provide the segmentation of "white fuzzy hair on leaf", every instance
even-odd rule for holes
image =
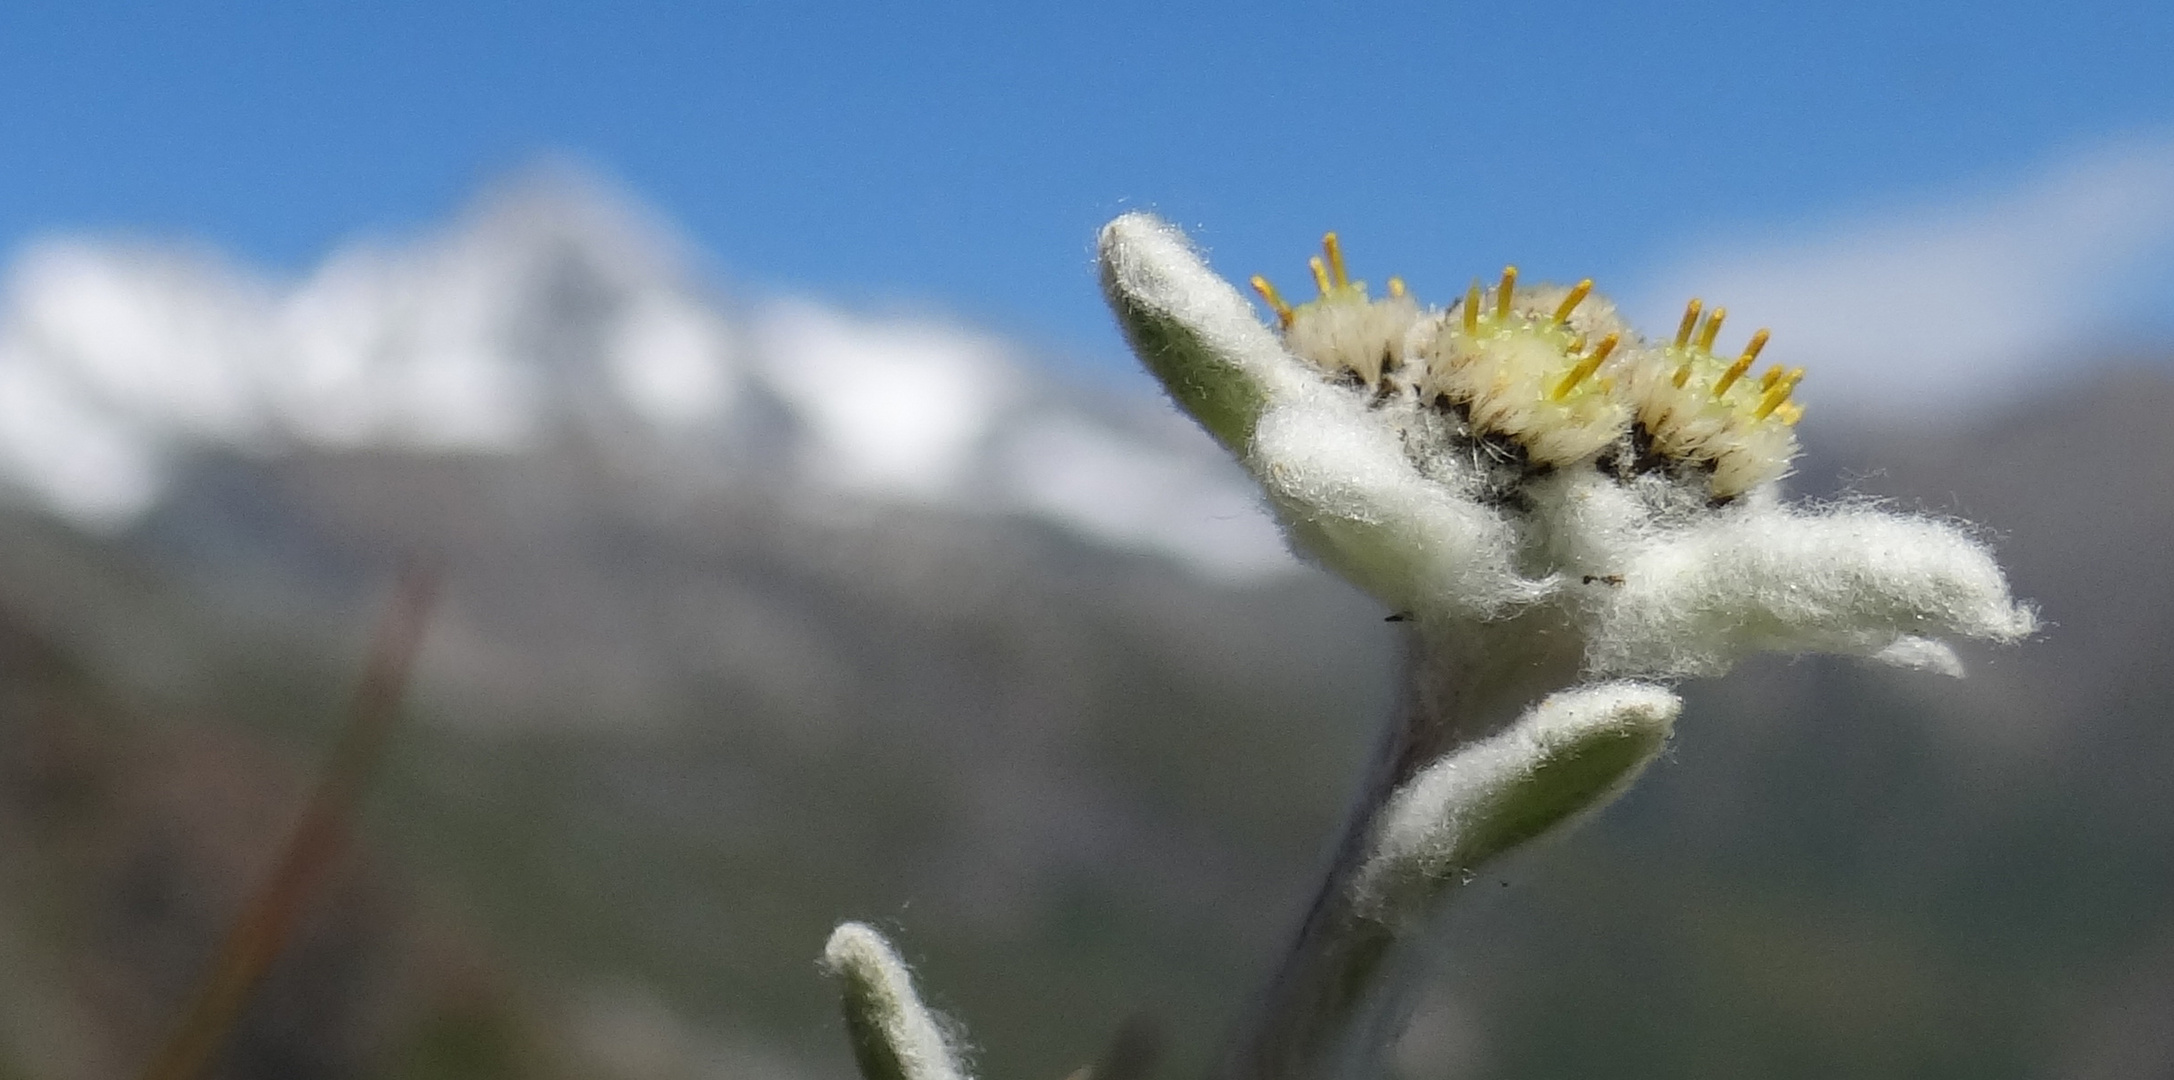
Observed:
[[[837,927],[824,947],[823,966],[839,982],[843,1009],[864,1080],[969,1080],[942,1022],[919,998],[909,969],[882,935],[863,923],[847,922]]]
[[[1198,331],[1224,356],[1256,378],[1272,385],[1299,374],[1289,370],[1284,352],[1244,298],[1206,267],[1187,237],[1176,228],[1146,213],[1124,215],[1105,226],[1100,245],[1102,261],[1112,288]]]
[[[1473,500],[1440,475],[1426,477],[1413,468],[1398,432],[1367,419],[1363,401],[1322,387],[1305,397],[1262,414],[1250,459],[1297,548],[1312,553],[1393,608],[1483,617],[1538,596],[1542,586],[1519,577],[1510,563],[1514,538],[1512,526],[1500,513]]]
[[[1590,630],[1589,667],[1600,673],[1654,675],[1710,675],[1724,672],[1734,659],[1754,651],[1831,652],[1878,657],[1900,638],[1956,635],[2005,642],[2028,636],[2037,626],[2034,610],[2012,599],[2004,576],[1988,551],[1959,527],[1937,520],[1899,516],[1866,506],[1798,509],[1774,505],[1721,513],[1657,536],[1631,555]]]
[[[1396,926],[1423,917],[1436,896],[1492,856],[1560,828],[1610,802],[1662,751],[1682,704],[1679,698],[1661,687],[1633,682],[1612,682],[1556,693],[1536,704],[1508,730],[1456,752],[1427,767],[1398,789],[1380,814],[1369,856],[1352,883],[1361,915]]]

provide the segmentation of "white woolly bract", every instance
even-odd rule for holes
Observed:
[[[1263,483],[1297,550],[1317,558],[1394,609],[1455,617],[1489,616],[1513,603],[1538,598],[1544,586],[1522,579],[1512,570],[1513,529],[1500,512],[1474,501],[1452,476],[1423,476],[1413,464],[1397,431],[1354,395],[1325,385],[1314,392],[1268,409],[1259,420],[1248,465]]]
[[[1658,477],[1625,485],[1594,470],[1559,470],[1528,485],[1533,527],[1527,530],[1528,562],[1554,568],[1566,582],[1582,583],[1586,577],[1611,579],[1621,574],[1629,558],[1665,532],[1656,515],[1673,509],[1682,517],[1681,491]],[[1666,505],[1673,498],[1678,506]]]
[[[1386,371],[1393,371],[1403,366],[1407,333],[1421,315],[1417,303],[1408,296],[1393,296],[1377,301],[1366,300],[1363,284],[1338,288],[1329,295],[1296,308],[1283,338],[1289,350],[1333,375],[1349,370],[1370,387],[1378,384]]]
[[[1260,323],[1247,300],[1209,268],[1182,232],[1151,214],[1136,212],[1117,217],[1101,230],[1098,253],[1106,287],[1132,303],[1184,325],[1201,338],[1220,359],[1251,380],[1271,398],[1294,391],[1318,380],[1318,375],[1289,355],[1273,333]]]
[[[1503,827],[1503,818],[1534,817],[1534,804],[1551,808],[1537,816],[1546,831],[1556,830],[1605,804],[1632,782],[1662,749],[1682,705],[1678,697],[1662,687],[1632,682],[1612,682],[1555,693],[1537,703],[1504,732],[1461,749],[1425,768],[1397,790],[1379,817],[1370,851],[1351,888],[1360,913],[1394,927],[1423,916],[1433,898],[1488,854],[1486,833]],[[1646,743],[1617,772],[1576,778],[1583,786],[1570,790],[1543,790],[1543,785],[1564,783],[1548,770],[1605,741],[1618,742],[1627,737]]]
[[[881,934],[863,923],[845,922],[836,928],[825,946],[823,965],[840,983],[848,1014],[862,1030],[855,1037],[879,1037],[904,1074],[897,1080],[967,1080],[967,1076],[937,1017],[921,1002],[908,968]]]
[[[2035,612],[2013,601],[2003,575],[1987,550],[1959,528],[1941,521],[1903,517],[1859,505],[1808,511],[1757,501],[1649,538],[1622,563],[1620,583],[1607,591],[1589,626],[1588,667],[1595,672],[1623,675],[1718,675],[1737,657],[1757,650],[1820,651],[1876,656],[1904,636],[1958,635],[1997,641],[2015,641],[2036,629]]]

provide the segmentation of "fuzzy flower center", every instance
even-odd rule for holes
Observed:
[[[1591,465],[1624,476],[1659,469],[1682,481],[1703,483],[1711,499],[1724,502],[1784,474],[1797,450],[1793,430],[1803,409],[1790,398],[1804,371],[1772,367],[1758,377],[1748,374],[1769,336],[1760,329],[1738,355],[1725,359],[1713,350],[1727,313],[1692,299],[1672,341],[1650,342],[1622,323],[1611,303],[1592,293],[1592,282],[1519,288],[1516,267],[1507,268],[1492,291],[1475,281],[1464,297],[1442,310],[1424,310],[1397,278],[1390,279],[1386,298],[1370,299],[1365,283],[1350,280],[1337,236],[1330,232],[1310,266],[1319,296],[1293,307],[1263,277],[1251,282],[1278,318],[1285,346],[1333,379],[1367,391],[1378,404],[1401,400],[1454,415],[1459,423],[1447,427],[1477,441],[1508,440],[1537,468]]]

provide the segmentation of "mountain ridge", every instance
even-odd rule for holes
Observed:
[[[495,187],[447,227],[402,241],[355,240],[293,282],[277,282],[202,251],[131,241],[52,237],[16,256],[0,306],[0,421],[0,479],[80,524],[125,529],[163,498],[183,457],[212,450],[271,456],[299,449],[403,448],[438,453],[519,454],[567,437],[602,443],[648,472],[699,485],[786,478],[826,497],[916,503],[1041,518],[1114,548],[1153,551],[1209,574],[1241,579],[1287,573],[1293,566],[1243,474],[1190,425],[1145,401],[1067,384],[1006,341],[939,318],[859,315],[807,298],[738,301],[703,278],[683,240],[632,200],[580,174],[555,169]]]

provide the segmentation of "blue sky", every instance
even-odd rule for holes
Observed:
[[[1086,264],[1093,228],[1124,208],[1152,207],[1196,230],[1224,269],[1303,280],[1302,260],[1323,227],[1339,228],[1362,272],[1398,271],[1431,298],[1517,260],[1531,277],[1593,277],[1634,291],[1776,246],[1791,252],[1867,221],[1908,225],[1955,204],[1997,216],[2091,155],[2174,147],[2174,6],[2159,0],[2076,0],[2064,3],[1654,4],[1194,5],[1175,15],[1152,3],[1045,5],[393,3],[367,5],[16,3],[0,18],[0,246],[53,230],[116,229],[198,240],[297,273],[347,235],[428,228],[495,177],[545,154],[565,154],[598,167],[686,229],[728,280],[870,302],[935,307],[1080,358],[1119,359]],[[2174,255],[2146,243],[2130,286],[2094,285],[2093,325],[2174,331]]]

